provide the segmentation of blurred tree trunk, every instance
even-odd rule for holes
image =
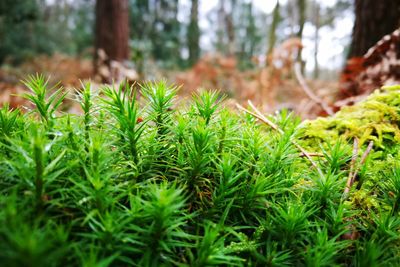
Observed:
[[[352,41],[348,57],[361,57],[385,35],[390,33],[397,29],[400,25],[400,0],[355,0],[355,20],[352,37]]]
[[[236,0],[219,0],[218,17],[218,23],[217,28],[218,26],[217,37],[217,50],[221,53],[226,55],[231,56],[235,54],[235,29],[233,20],[233,16],[234,8],[236,4]],[[228,10],[226,8],[229,3]]]
[[[216,47],[218,52],[221,53],[224,51],[224,34],[225,30],[224,23],[225,11],[224,0],[219,0],[219,4],[217,16],[217,40]]]
[[[99,66],[99,58],[98,51],[103,50],[107,57],[105,64],[109,65],[111,60],[122,61],[129,59],[129,17],[128,0],[96,0],[96,7],[95,38],[95,57],[94,55],[95,72]]]
[[[303,31],[306,18],[306,0],[297,0],[298,19],[298,30],[295,36],[301,40],[303,36]],[[300,47],[298,52],[297,61],[301,63],[301,70],[303,74],[304,72],[304,63],[302,59],[302,48]]]
[[[228,56],[233,56],[235,53],[235,28],[233,24],[233,13],[235,9],[236,1],[237,0],[230,0],[229,4],[230,4],[229,12],[225,10],[225,0],[221,0],[221,11],[219,11],[223,14],[223,18],[225,23],[225,28],[228,39],[228,45],[227,43],[228,49]]]
[[[268,48],[266,56],[267,56],[266,64],[268,64],[269,60],[270,57],[273,51],[276,41],[276,29],[279,23],[280,19],[280,5],[278,0],[273,11],[273,17],[269,32],[268,41]]]
[[[189,64],[192,65],[198,61],[200,54],[199,40],[200,38],[200,31],[198,23],[198,7],[199,1],[197,0],[192,0],[191,7],[190,22],[188,30],[188,38],[189,60]]]
[[[248,51],[247,48],[247,44],[246,47],[246,51],[248,58],[252,58],[253,57],[256,46],[258,36],[257,35],[257,28],[255,20],[255,17],[253,13],[253,3],[250,1],[249,3],[245,4],[246,10],[246,18],[247,22],[246,29],[246,36],[247,42],[242,42],[248,44]]]
[[[314,1],[314,24],[315,28],[314,41],[314,67],[313,78],[316,79],[319,77],[319,64],[318,60],[319,40],[319,31],[321,26],[320,19],[320,6],[318,2],[316,1]]]
[[[290,30],[289,36],[294,36],[295,34],[296,18],[295,13],[296,7],[296,3],[293,2],[295,1],[287,1],[287,3],[282,7],[285,7],[284,13],[288,14],[287,15],[285,18],[288,22]]]
[[[238,67],[241,69],[245,69],[249,68],[253,66],[253,57],[256,50],[257,46],[262,38],[258,31],[256,23],[256,12],[254,12],[254,7],[252,1],[247,2],[243,1],[239,1],[239,7],[235,9],[240,11],[236,15],[237,21],[237,25],[235,28],[236,33],[241,37],[237,38],[236,45],[241,49],[237,51],[238,63]]]
[[[237,0],[231,0],[230,3],[230,8],[229,12],[225,13],[225,18],[226,28],[228,39],[228,54],[229,56],[233,56],[235,53],[235,30],[233,20],[233,13],[235,9],[236,1]]]

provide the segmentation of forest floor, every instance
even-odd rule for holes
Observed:
[[[167,81],[180,87],[179,96],[183,98],[188,98],[197,90],[201,88],[218,90],[228,96],[227,105],[241,104],[246,105],[247,100],[252,100],[263,112],[271,113],[283,109],[288,109],[304,119],[314,118],[324,113],[320,106],[308,97],[303,88],[288,67],[271,69],[264,67],[260,67],[249,70],[241,71],[237,68],[236,63],[233,59],[214,56],[206,56],[190,69],[182,71],[168,71],[158,70],[147,76],[152,78],[138,79],[139,83],[151,80],[167,79]],[[22,98],[14,96],[22,93],[26,90],[21,81],[27,78],[29,74],[41,73],[50,78],[50,83],[54,85],[58,83],[71,93],[71,98],[75,88],[81,87],[81,81],[94,80],[92,60],[76,58],[56,54],[52,56],[42,56],[36,57],[16,67],[4,65],[0,69],[0,106],[7,101],[13,107],[24,106]],[[325,102],[333,104],[337,90],[337,83],[332,81],[312,80],[307,80],[307,85]],[[66,108],[73,112],[79,112],[79,108],[71,105]],[[94,87],[99,87],[101,83],[92,83]]]

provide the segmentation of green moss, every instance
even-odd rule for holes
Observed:
[[[86,89],[78,100],[83,110],[83,115],[62,114],[52,108],[37,109],[54,101],[47,97],[49,90],[40,76],[31,78],[30,84],[37,86],[28,97],[37,108],[25,114],[5,108],[0,110],[0,261],[4,266],[275,266],[399,266],[400,236],[400,174],[398,146],[389,146],[397,143],[398,126],[399,87],[384,89],[358,105],[344,109],[334,117],[301,124],[288,113],[282,112],[268,118],[283,130],[278,133],[248,114],[237,114],[223,107],[216,92],[200,92],[185,106],[175,106],[176,90],[162,83],[147,84],[142,90],[142,103],[138,102],[134,88],[103,88],[99,94],[93,95]],[[378,142],[364,164],[359,164],[355,182],[345,199],[343,193],[349,172],[352,153],[352,140],[354,136]],[[293,142],[304,144],[309,152],[323,152],[311,165],[307,158],[301,156]],[[344,235],[357,236],[349,240],[343,240]]]
[[[333,116],[314,120],[305,120],[299,127],[298,137],[302,145],[312,152],[319,152],[340,142],[346,149],[346,155],[351,157],[353,139],[358,137],[360,146],[364,146],[359,149],[359,157],[365,150],[366,144],[373,140],[374,145],[366,163],[362,166],[358,172],[356,183],[353,187],[351,195],[346,202],[347,207],[355,211],[369,211],[367,212],[387,211],[391,210],[390,200],[395,197],[389,196],[387,201],[378,200],[384,195],[390,194],[386,187],[388,182],[389,177],[392,177],[391,171],[398,168],[400,140],[400,86],[387,86],[375,91],[364,100],[352,106],[345,107]],[[349,170],[349,157],[345,166]]]
[[[315,120],[307,120],[302,123],[301,128],[301,138],[305,144],[312,147],[317,143],[327,143],[334,144],[339,138],[343,138],[349,141],[358,136],[361,145],[370,141],[374,141],[375,147],[379,147],[383,150],[392,146],[400,143],[400,86],[392,86],[390,87],[384,87],[374,92],[365,100],[353,106],[345,107],[333,116],[325,118],[319,118]]]

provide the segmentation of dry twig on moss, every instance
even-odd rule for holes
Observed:
[[[350,164],[350,168],[349,173],[344,192],[344,197],[346,197],[352,185],[352,180],[356,162],[358,157],[358,151],[359,147],[358,138],[354,138],[353,145],[353,150]]]
[[[282,134],[284,133],[282,129],[278,128],[280,127],[274,123],[262,114],[253,104],[249,99],[248,103],[251,108],[255,111],[255,113],[248,110],[239,104],[235,105],[241,110],[255,117],[269,126],[273,129]],[[311,155],[295,141],[291,140],[290,142],[298,149],[299,149],[301,153],[300,156],[305,156],[312,165],[318,172],[321,177],[323,177],[324,176],[321,170],[313,159]],[[314,155],[317,153],[311,153]]]
[[[362,166],[365,162],[367,157],[371,151],[373,146],[373,141],[370,141],[366,149],[361,157],[359,164],[355,165],[358,157],[359,143],[358,138],[354,139],[353,151],[348,178],[345,189],[343,194],[343,198],[347,198],[349,192],[351,188],[354,183],[358,173],[358,171]]]

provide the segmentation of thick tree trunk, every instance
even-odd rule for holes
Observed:
[[[188,30],[188,38],[189,60],[189,64],[192,65],[198,61],[200,54],[199,40],[200,38],[200,31],[198,23],[198,7],[199,1],[197,0],[192,0],[191,7],[190,22]]]
[[[354,24],[352,41],[348,58],[363,56],[368,50],[370,48],[376,44],[383,36],[392,32],[400,26],[400,0],[355,0],[355,24]]]
[[[392,34],[400,25],[400,0],[382,0],[378,1],[372,0],[355,0],[355,21],[353,31],[352,41],[346,65],[342,72],[340,79],[340,88],[338,98],[341,99],[371,92],[373,89],[378,88],[383,85],[392,78],[397,79],[398,67],[396,63],[398,60],[397,56],[400,50],[400,43],[398,40],[398,34]],[[372,54],[366,55],[368,50],[373,47]]]
[[[108,66],[111,60],[122,61],[129,59],[129,19],[128,0],[96,0],[96,13],[95,36],[95,68],[98,67],[98,62],[99,58],[98,54],[99,50],[103,50],[107,57],[105,62]]]

